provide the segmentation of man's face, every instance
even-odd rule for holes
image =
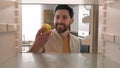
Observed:
[[[72,24],[72,19],[71,19],[68,11],[64,9],[60,9],[56,11],[54,18],[54,26],[58,33],[62,33],[69,29],[71,22]]]

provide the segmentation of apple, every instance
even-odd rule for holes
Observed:
[[[50,25],[46,23],[44,24],[43,25],[44,29],[45,27],[45,31],[43,32],[47,32],[47,31],[52,29],[51,25]]]

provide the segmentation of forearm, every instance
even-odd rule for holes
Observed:
[[[40,30],[38,32],[36,36],[36,38],[34,43],[32,47],[28,52],[34,52],[34,53],[39,53],[39,50],[42,49],[45,47],[45,43],[47,42],[50,36],[51,31],[48,31],[48,32],[42,33],[42,31],[40,32]],[[45,51],[45,50],[42,50]],[[42,33],[42,34],[41,34]],[[40,52],[41,52],[41,51]]]
[[[40,53],[39,52],[40,48],[41,48],[39,44],[35,43],[34,43],[30,50],[28,52]]]

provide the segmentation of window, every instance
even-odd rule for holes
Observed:
[[[37,32],[40,28],[42,24],[41,22],[42,18],[41,20],[42,16],[41,13],[42,15],[41,10],[41,5],[24,5],[23,3],[22,8],[22,44],[23,42],[22,47],[22,52],[27,52],[30,48],[32,46],[33,42],[35,39],[36,34]]]
[[[42,23],[41,22],[41,17],[42,19],[41,15],[42,17],[41,12],[41,6],[39,5],[22,5],[22,37],[23,35],[22,41],[34,41],[35,37],[36,34]]]
[[[90,22],[88,20],[87,22],[85,18],[89,17],[90,15],[90,10],[87,9],[87,7],[91,7],[89,6],[86,7],[86,5],[80,5],[79,8],[79,21],[78,26],[79,24],[78,31],[78,36],[83,37],[81,38],[89,36],[90,32]],[[83,20],[84,18],[85,20],[86,21]]]

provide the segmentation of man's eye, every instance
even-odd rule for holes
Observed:
[[[64,16],[61,18],[65,19],[68,18]]]
[[[59,16],[54,17],[57,19],[59,19]]]
[[[58,19],[59,19],[59,17],[55,17]]]

